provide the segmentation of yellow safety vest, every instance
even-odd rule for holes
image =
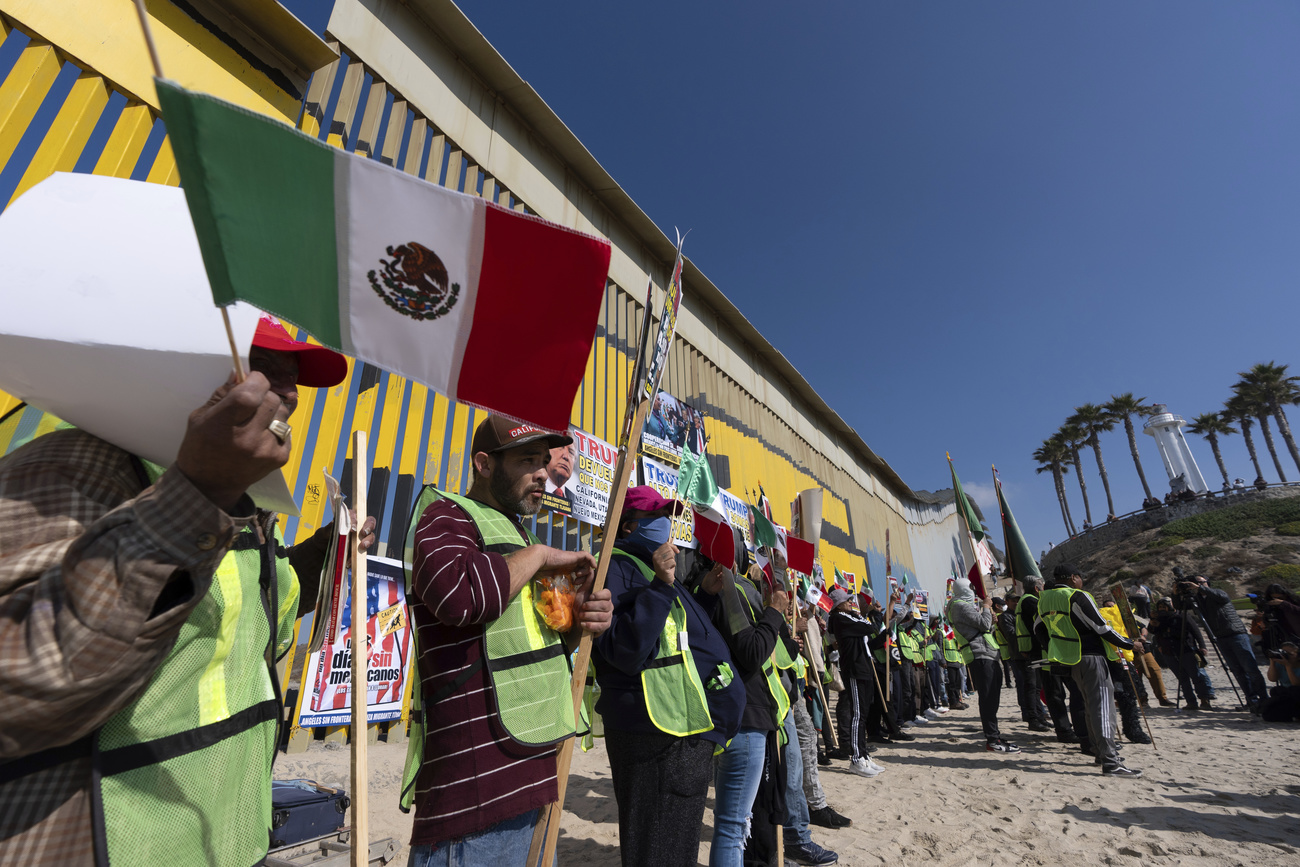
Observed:
[[[663,732],[679,737],[702,733],[713,728],[704,687],[690,649],[685,608],[679,598],[674,598],[660,635],[654,659],[641,673],[642,688],[648,715],[652,723]],[[648,582],[656,580],[653,568],[632,554],[616,549],[614,556],[633,561]],[[726,682],[730,682],[730,671],[728,667]]]
[[[484,629],[483,662],[491,681],[502,726],[514,741],[529,747],[556,743],[574,735],[577,730],[571,693],[571,671],[562,638],[547,626],[533,606],[532,582],[528,582],[507,606],[501,615]],[[426,486],[419,496],[408,533],[409,540],[421,515],[434,501],[445,498],[460,506],[469,517],[480,535],[482,550],[505,554],[526,546],[514,522],[497,510],[473,500]],[[399,806],[406,813],[414,800],[414,785],[423,761],[426,716],[422,688],[413,690],[407,757]],[[448,696],[440,694],[428,698],[430,707]],[[465,680],[450,685],[458,690],[469,678],[464,674]],[[536,544],[539,540],[529,532],[529,541]],[[413,593],[408,575],[407,594]],[[419,658],[418,646],[414,646],[415,658]],[[466,668],[470,675],[477,669]]]

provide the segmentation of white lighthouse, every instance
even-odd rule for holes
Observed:
[[[1170,413],[1164,404],[1154,404],[1152,416],[1144,423],[1144,432],[1154,437],[1170,482],[1171,489],[1176,493],[1189,488],[1197,494],[1206,494],[1208,488],[1183,435],[1182,428],[1186,422],[1182,417]]]

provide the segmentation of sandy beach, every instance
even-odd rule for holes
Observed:
[[[1255,867],[1300,864],[1300,728],[1262,723],[1236,706],[1221,670],[1211,669],[1218,694],[1215,710],[1192,715],[1154,706],[1148,713],[1158,749],[1129,743],[1122,749],[1126,762],[1145,771],[1141,779],[1105,778],[1087,756],[1047,735],[1029,733],[1019,721],[1013,690],[1003,690],[1001,721],[1004,736],[1022,745],[1022,753],[1004,756],[984,751],[976,709],[950,713],[930,725],[913,727],[916,742],[881,747],[874,757],[887,770],[872,780],[852,775],[841,760],[820,770],[829,803],[854,821],[851,828],[835,831],[813,827],[814,840],[838,852],[843,865],[1041,865],[1189,865]],[[561,864],[619,865],[617,811],[602,741],[589,753],[575,755],[558,853]],[[403,846],[396,863],[403,864],[411,820],[396,807],[405,746],[380,744],[370,747],[372,839],[390,835]],[[306,754],[279,757],[276,778],[308,777],[330,785],[348,786],[348,750],[316,743]],[[712,796],[700,835],[700,864],[707,864],[712,825]]]

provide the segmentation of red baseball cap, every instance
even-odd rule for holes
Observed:
[[[654,512],[672,506],[672,515],[680,514],[687,508],[682,501],[671,501],[664,498],[651,486],[644,485],[630,488],[625,496],[623,508],[625,512],[629,510],[634,510],[646,512]]]
[[[298,385],[308,387],[330,387],[341,383],[347,375],[347,362],[342,354],[322,346],[293,340],[277,318],[264,314],[259,320],[252,342],[253,346],[273,351],[293,353],[297,355],[299,366]]]

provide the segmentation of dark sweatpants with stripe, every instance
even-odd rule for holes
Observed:
[[[841,749],[847,749],[853,759],[860,758],[866,755],[867,719],[873,704],[875,686],[871,680],[852,678],[844,678],[845,690],[841,693],[837,707],[837,715],[843,712],[842,720],[847,724],[840,729],[846,740],[840,744]]]

